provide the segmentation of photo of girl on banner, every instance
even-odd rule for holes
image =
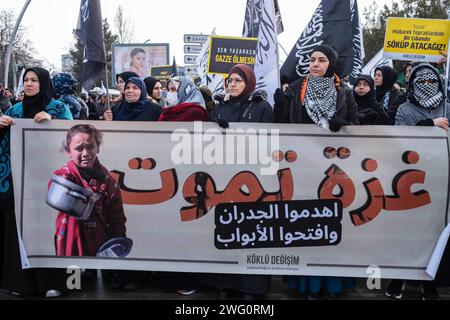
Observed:
[[[111,257],[124,257],[129,254],[132,246],[132,240],[126,237],[126,222],[120,188],[109,172],[100,162],[98,158],[99,149],[102,142],[102,133],[93,126],[86,124],[81,124],[70,127],[62,146],[62,151],[66,152],[70,160],[61,168],[55,171],[49,185],[47,197],[47,204],[58,211],[56,222],[55,242],[56,256],[88,256]]]

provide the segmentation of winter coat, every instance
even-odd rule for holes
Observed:
[[[269,123],[273,123],[273,111],[270,105],[265,99],[265,92],[256,92],[251,95],[249,99],[241,102],[235,102],[231,100],[225,101],[223,96],[218,96],[215,98],[219,101],[211,114],[211,118],[213,121],[224,120],[228,122],[248,122]]]
[[[294,82],[286,89],[285,94],[286,98],[281,102],[276,100],[274,110],[275,123],[313,123],[307,113],[305,106],[301,102],[301,92],[305,81],[305,77],[302,77]],[[348,122],[354,125],[359,124],[358,118],[356,114],[357,112],[357,106],[353,96],[352,90],[344,86],[337,86],[336,113],[332,120],[340,119]]]

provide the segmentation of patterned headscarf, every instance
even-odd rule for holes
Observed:
[[[335,81],[334,77],[319,77],[309,76],[307,86],[305,98],[305,106],[309,116],[316,124],[326,129],[330,126],[328,121],[332,119],[336,112],[337,91],[335,85]]]
[[[175,84],[177,88],[178,103],[195,103],[203,107],[207,106],[200,91],[196,85],[190,80],[184,77],[175,77],[171,79]]]
[[[70,94],[74,94],[76,90],[76,87],[77,81],[71,74],[67,73],[60,73],[56,75],[55,75],[52,80],[55,90],[55,94],[57,95]]]
[[[441,81],[439,75],[433,69],[430,65],[425,64],[421,64],[411,73],[410,84],[410,93],[419,106],[429,110],[433,110],[437,108],[442,102],[444,98],[441,85]]]

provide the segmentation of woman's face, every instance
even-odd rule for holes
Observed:
[[[368,82],[364,80],[359,80],[355,85],[355,91],[359,96],[363,96],[369,92],[371,88]]]
[[[413,68],[413,66],[412,65],[408,65],[406,68],[404,77],[406,82],[410,82],[409,81],[411,75],[411,72]]]
[[[27,96],[32,97],[37,95],[40,91],[40,87],[39,78],[37,74],[33,71],[29,71],[25,74],[24,79],[24,94]]]
[[[119,76],[117,80],[117,88],[122,95],[124,93],[125,85],[125,81]]]
[[[382,70],[376,70],[374,78],[375,86],[377,87],[381,87],[383,84],[383,75],[381,71]]]
[[[132,61],[133,65],[137,67],[139,69],[143,68],[145,66],[145,62],[146,58],[145,53],[141,52],[140,52],[133,56]]]
[[[86,133],[76,133],[72,138],[69,145],[69,155],[71,160],[73,160],[76,165],[81,168],[93,168],[96,159],[99,152],[98,146],[94,137]]]
[[[176,85],[173,80],[170,80],[167,85],[168,91],[169,92],[177,92],[177,89]]]
[[[315,77],[322,77],[325,75],[330,63],[326,55],[320,51],[316,51],[312,53],[310,61],[310,74]]]
[[[244,90],[246,86],[245,82],[239,74],[233,72],[227,80],[227,88],[229,93],[231,97],[238,97]]]
[[[141,95],[141,89],[135,84],[131,82],[129,82],[126,87],[125,90],[125,97],[126,101],[130,103],[134,103],[138,101]]]
[[[160,82],[156,82],[156,83],[153,89],[152,93],[152,97],[157,100],[160,100],[162,95],[162,86]]]

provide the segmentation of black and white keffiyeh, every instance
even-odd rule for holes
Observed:
[[[442,91],[440,89],[440,80],[437,74],[428,68],[424,67],[416,71],[412,84],[413,95],[416,100],[420,106],[426,109],[433,110],[437,108],[440,105],[444,98]]]
[[[305,98],[305,106],[309,116],[316,124],[324,128],[328,129],[329,125],[329,120],[332,119],[336,112],[336,103],[337,93],[334,80],[334,77],[318,77],[310,76],[308,80]]]

